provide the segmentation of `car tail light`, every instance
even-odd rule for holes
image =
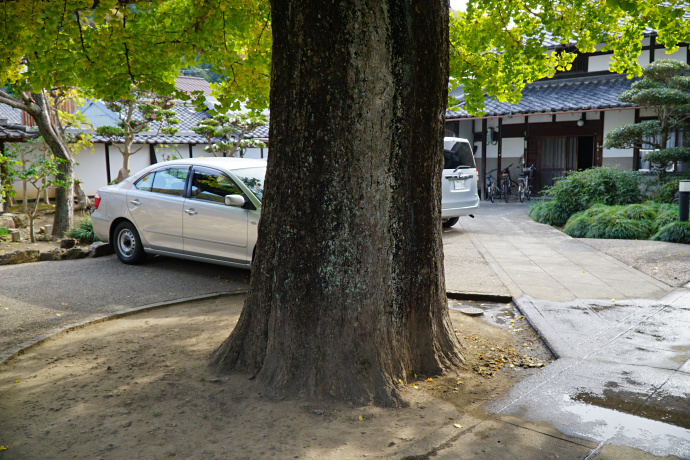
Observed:
[[[100,204],[101,198],[99,194],[97,193],[94,197],[94,209],[98,209],[98,208]]]

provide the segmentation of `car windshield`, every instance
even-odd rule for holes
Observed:
[[[233,170],[234,174],[249,188],[259,201],[262,201],[263,191],[266,169],[265,167],[257,167],[255,168],[250,168],[235,170]]]
[[[465,142],[456,142],[451,149],[444,149],[444,169],[473,168],[474,166],[474,158],[469,144]]]

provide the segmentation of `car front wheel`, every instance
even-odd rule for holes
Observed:
[[[115,228],[113,244],[115,252],[122,263],[129,264],[138,264],[145,260],[146,254],[143,249],[142,243],[138,233],[134,225],[129,222],[122,222]]]

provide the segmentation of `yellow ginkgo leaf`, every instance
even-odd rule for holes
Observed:
[[[462,428],[462,425],[460,425],[456,423],[454,423],[453,426],[457,428]]]
[[[7,447],[5,446],[0,445],[0,451],[8,450],[7,449]]]
[[[427,381],[429,382],[433,382],[433,378],[428,378]]]
[[[20,380],[15,380],[15,383],[19,383],[22,381]]]
[[[358,421],[363,421],[363,418],[360,414],[358,418],[360,420]]]

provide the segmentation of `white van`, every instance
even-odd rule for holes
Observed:
[[[442,222],[444,227],[450,227],[456,224],[460,216],[469,216],[474,217],[472,213],[479,208],[478,183],[478,174],[474,157],[470,143],[464,138],[444,137],[444,167],[442,175]]]

